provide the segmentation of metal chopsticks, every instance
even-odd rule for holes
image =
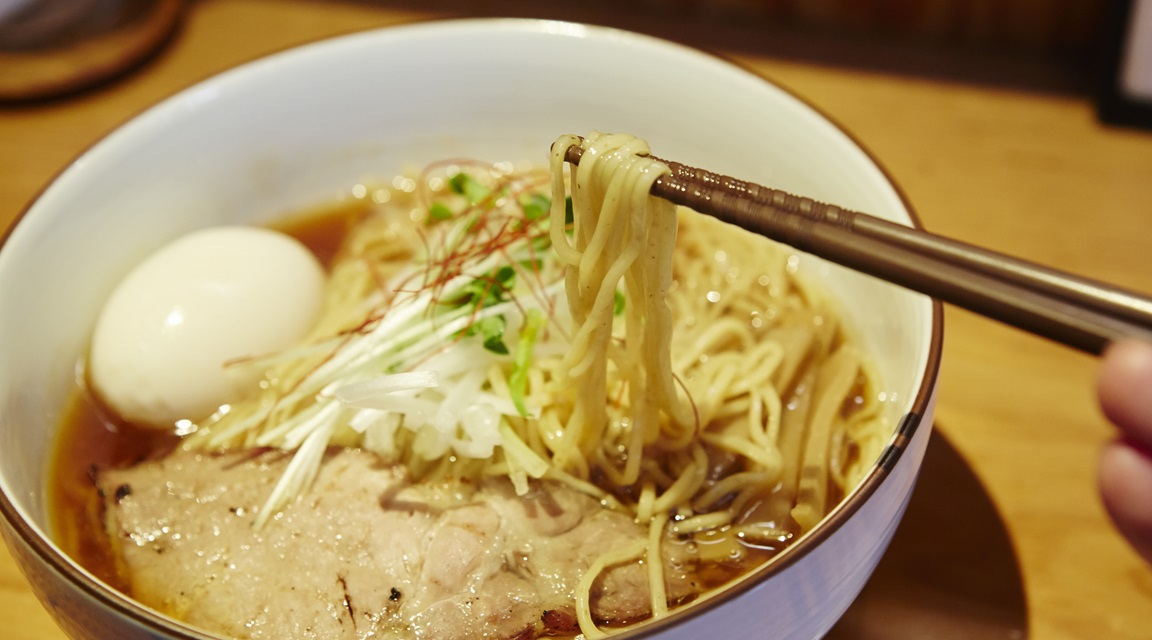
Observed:
[[[662,159],[672,172],[654,182],[652,194],[828,260],[1092,354],[1100,354],[1109,343],[1128,336],[1152,341],[1152,299],[1140,294],[861,213]],[[565,160],[578,165],[583,149],[575,145],[569,149]]]

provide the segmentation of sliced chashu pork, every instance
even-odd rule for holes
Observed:
[[[237,638],[310,638],[529,639],[575,632],[574,590],[598,555],[646,536],[647,529],[585,495],[553,483],[536,483],[529,495],[517,497],[507,482],[492,481],[480,486],[442,484],[432,487],[411,484],[399,468],[383,465],[373,454],[347,450],[329,453],[311,490],[258,531],[252,529],[256,508],[264,501],[289,460],[278,452],[218,455],[178,452],[162,460],[99,473],[97,481],[106,500],[106,526],[134,598],[200,627]],[[644,567],[633,562],[608,569],[592,588],[593,615],[609,625],[631,622],[649,616],[649,595]],[[670,600],[687,600],[699,590],[691,572],[693,561],[681,545],[665,545],[666,587]]]

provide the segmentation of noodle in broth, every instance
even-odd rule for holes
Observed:
[[[414,188],[383,191],[386,204],[351,229],[332,263],[324,314],[308,338],[297,347],[239,364],[269,369],[259,392],[226,406],[196,427],[181,447],[214,450],[270,447],[294,452],[292,461],[260,511],[255,526],[276,526],[271,517],[307,490],[332,446],[363,448],[427,481],[506,477],[522,496],[533,482],[557,482],[587,494],[649,528],[647,537],[606,551],[588,569],[576,590],[574,606],[585,638],[603,637],[590,608],[591,585],[605,568],[640,561],[646,569],[652,619],[669,613],[660,549],[671,542],[694,543],[703,563],[747,555],[749,548],[776,552],[813,527],[868,470],[887,439],[871,369],[844,329],[833,304],[795,274],[795,256],[773,243],[649,195],[650,184],[668,168],[648,157],[647,143],[629,136],[593,134],[584,139],[565,135],[554,145],[549,169],[520,171],[460,161],[439,163],[410,181]],[[583,145],[582,162],[565,168],[564,152],[573,144]]]

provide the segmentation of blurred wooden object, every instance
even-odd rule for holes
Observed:
[[[77,2],[65,0],[60,9],[46,11],[45,15],[22,19],[13,13],[6,16],[9,21],[0,24],[0,102],[33,100],[55,97],[87,89],[127,73],[157,53],[176,29],[183,10],[183,0],[125,0],[118,2]]]
[[[6,228],[54,175],[98,139],[145,108],[199,80],[266,54],[329,36],[441,15],[531,15],[576,19],[631,28],[715,50],[794,91],[847,128],[894,176],[929,229],[977,244],[1152,293],[1152,199],[1152,135],[1103,127],[1095,119],[1091,96],[1075,92],[1070,70],[1053,61],[891,46],[879,55],[857,42],[754,28],[684,20],[654,0],[643,0],[647,12],[543,2],[413,2],[294,0],[201,0],[192,4],[178,38],[150,64],[120,81],[72,99],[0,109],[0,228]],[[878,573],[836,634],[840,638],[979,637],[1055,640],[1148,638],[1152,618],[1152,572],[1113,530],[1098,501],[1094,478],[1098,447],[1114,434],[1096,409],[1092,388],[1095,360],[956,309],[948,309],[935,441],[909,516]],[[0,552],[0,611],[11,612],[1,635],[8,640],[50,640],[62,637],[8,558]],[[890,56],[919,61],[912,74],[889,64]]]

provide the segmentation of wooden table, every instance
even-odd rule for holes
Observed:
[[[1095,491],[1095,465],[1100,445],[1114,433],[1098,412],[1092,390],[1095,362],[1090,358],[955,309],[949,309],[935,434],[910,512],[880,570],[833,636],[844,638],[974,638],[1152,638],[1152,573],[1112,530]],[[907,50],[880,43],[811,40],[784,33],[763,34],[744,26],[692,30],[673,17],[644,19],[636,13],[487,2],[469,12],[549,15],[614,24],[716,49],[809,99],[856,135],[893,174],[930,230],[1145,291],[1152,290],[1152,134],[1107,128],[1096,122],[1090,99],[1076,91],[1066,69],[1047,63],[946,54],[927,48]],[[434,13],[383,3],[306,0],[202,0],[191,5],[182,28],[155,60],[116,83],[71,99],[0,109],[0,224],[6,226],[63,166],[103,135],[148,106],[201,79],[270,52],[336,34],[465,11],[441,2]],[[0,556],[0,600],[6,639],[45,639],[63,637],[36,601],[6,553]]]

